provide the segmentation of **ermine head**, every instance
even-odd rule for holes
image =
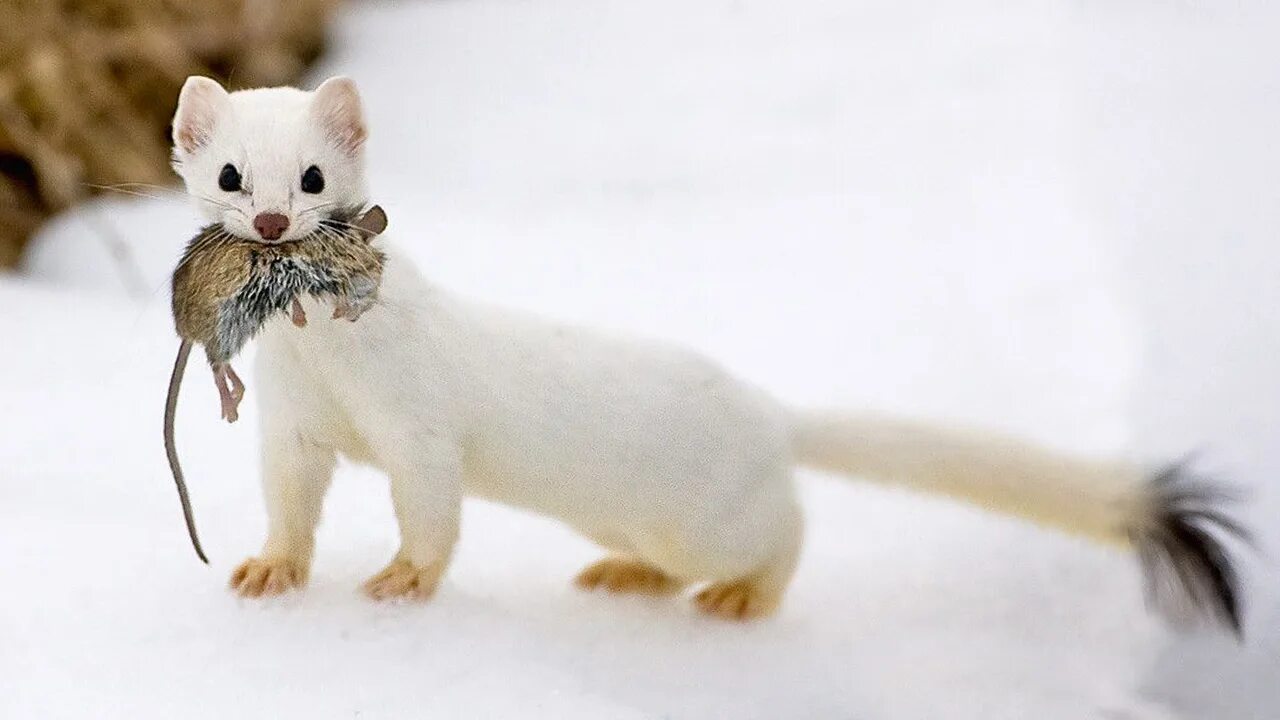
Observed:
[[[207,77],[191,76],[182,88],[172,126],[174,170],[183,178],[187,190],[210,220],[221,223],[227,230],[240,237],[270,243],[292,240],[307,235],[332,213],[366,203],[367,193],[363,167],[363,150],[366,133],[359,95],[353,82],[345,77],[330,78],[312,92],[282,87],[229,92]]]

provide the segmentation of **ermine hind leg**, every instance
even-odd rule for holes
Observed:
[[[636,559],[620,556],[610,556],[591,565],[582,571],[574,581],[577,586],[586,590],[604,589],[614,593],[630,593],[652,595],[666,595],[676,593],[684,587],[685,583],[655,566]]]
[[[726,581],[713,582],[694,596],[693,602],[698,609],[706,614],[729,620],[749,620],[768,616],[778,608],[795,569],[802,541],[803,525],[798,509],[794,509],[791,513],[777,554],[764,567],[744,577]]]
[[[365,583],[363,589],[371,597],[378,600],[401,598],[424,601],[433,594],[448,565],[458,536],[462,494],[460,451],[446,443],[430,443],[431,447],[423,448],[415,459],[392,463],[389,469],[392,498],[401,536],[401,547],[390,563]],[[422,445],[423,440],[415,440],[413,444]]]

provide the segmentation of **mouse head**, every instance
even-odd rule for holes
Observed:
[[[354,83],[345,77],[330,78],[312,92],[282,87],[229,92],[207,77],[191,76],[183,84],[172,125],[173,165],[203,213],[238,237],[269,243],[298,239],[315,230],[332,213],[364,204],[368,196],[362,163],[366,133],[360,99]]]

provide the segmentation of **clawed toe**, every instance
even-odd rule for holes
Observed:
[[[575,579],[575,583],[578,587],[589,590],[602,589],[615,593],[627,593],[657,595],[665,595],[679,591],[684,584],[658,568],[640,561],[622,558],[606,558],[584,569]]]
[[[229,587],[242,597],[251,598],[280,595],[288,591],[306,585],[307,573],[302,563],[288,558],[250,558],[237,567],[230,577]]]
[[[773,594],[764,592],[752,582],[744,580],[735,582],[711,584],[694,596],[694,604],[703,613],[724,619],[741,621],[759,618],[770,614],[776,609],[779,599]]]
[[[421,601],[429,598],[434,594],[443,569],[436,565],[420,567],[407,560],[398,559],[391,562],[387,567],[364,583],[363,590],[369,597],[380,601],[400,598],[410,600]]]

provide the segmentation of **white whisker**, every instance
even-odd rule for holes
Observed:
[[[326,208],[334,206],[336,202],[327,202],[304,210],[298,213],[299,217],[301,217],[311,213],[315,213]]]
[[[86,184],[87,187],[114,192],[119,194],[159,200],[164,198],[158,195],[154,195],[137,191],[129,190],[117,187],[90,184]]]
[[[119,194],[158,200],[166,199],[161,195],[141,191],[133,188],[144,188],[168,194],[170,196],[193,197],[224,209],[236,212],[247,218],[247,214],[239,208],[224,201],[202,195],[196,195],[173,188],[166,187],[149,183],[133,182],[108,185],[85,183],[86,187]]]

